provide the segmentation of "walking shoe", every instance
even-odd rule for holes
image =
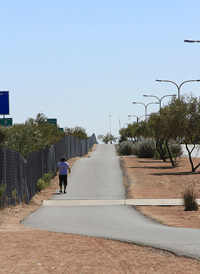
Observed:
[[[66,191],[64,191],[64,194],[66,194]]]
[[[60,193],[62,193],[62,190],[60,190]]]

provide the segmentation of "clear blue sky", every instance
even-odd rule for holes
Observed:
[[[110,114],[111,116],[111,131],[113,135],[118,136],[119,126],[119,118],[122,127],[129,122],[128,115],[144,115],[144,105],[132,105],[132,101],[147,103],[156,101],[156,98],[144,98],[142,94],[149,94],[161,97],[167,94],[177,93],[177,87],[170,83],[160,83],[154,80],[159,79],[165,79],[175,81],[179,86],[184,80],[200,79],[200,44],[188,44],[183,42],[184,39],[200,39],[200,1],[172,0],[165,1],[161,0],[112,0],[27,0],[0,0],[0,91],[9,91],[10,97],[10,117],[14,123],[23,123],[28,117],[35,118],[38,112],[43,112],[48,118],[57,118],[60,127],[71,127],[80,126],[85,128],[88,134],[107,134],[110,130]],[[200,95],[200,82],[184,84],[181,89],[181,94],[193,92],[196,97]],[[158,111],[158,105],[148,105],[148,113]],[[166,104],[170,98],[164,98],[161,104]],[[132,117],[131,122],[136,120]]]

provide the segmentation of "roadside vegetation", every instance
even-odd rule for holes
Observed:
[[[98,140],[101,140],[103,143],[108,144],[110,143],[111,144],[114,142],[116,142],[117,138],[113,135],[110,133],[105,134],[107,135],[98,135]]]
[[[186,212],[187,211],[198,211],[198,204],[196,200],[198,197],[198,188],[196,186],[195,181],[191,181],[193,182],[188,182],[188,184],[185,188],[181,193],[182,194],[183,204]]]
[[[173,98],[166,106],[162,107],[158,113],[154,113],[149,116],[148,120],[137,123],[136,122],[128,125],[128,127],[120,129],[120,135],[119,154],[125,155],[127,152],[142,157],[161,159],[165,162],[168,158],[169,159],[173,167],[177,166],[182,153],[180,144],[185,144],[187,150],[192,172],[194,172],[200,166],[200,162],[195,166],[191,155],[196,145],[200,143],[200,100],[191,94],[188,96],[183,96],[179,99]],[[125,141],[129,140],[132,142],[126,143]]]
[[[48,172],[50,173],[46,173],[44,174],[42,179],[40,178],[37,182],[37,192],[40,192],[45,189],[50,185],[51,181],[51,178],[52,180],[55,176],[54,177],[54,172],[52,171]]]
[[[28,118],[25,123],[19,124],[15,124],[11,127],[0,127],[0,146],[17,151],[25,158],[27,157],[29,153],[46,148],[57,142],[66,136],[69,135],[76,137],[80,139],[87,139],[89,138],[87,134],[85,129],[77,126],[73,128],[66,127],[62,133],[58,125],[49,124],[47,121],[47,117],[42,113],[37,113],[36,119],[32,118]]]

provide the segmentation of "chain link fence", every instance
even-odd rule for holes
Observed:
[[[43,178],[44,173],[48,173],[51,171],[55,172],[56,167],[61,157],[65,157],[66,161],[71,158],[77,157],[81,157],[87,154],[94,144],[98,143],[97,142],[95,134],[93,134],[89,139],[85,140],[79,140],[78,138],[71,136],[67,136],[58,142],[54,144],[50,147],[32,153],[28,155],[27,159],[24,159],[19,152],[8,149],[1,147],[0,150],[0,205],[4,206],[24,202],[28,204],[37,191],[37,183],[38,179]]]

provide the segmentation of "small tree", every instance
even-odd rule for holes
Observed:
[[[119,143],[124,142],[122,141],[127,141],[126,129],[124,128],[122,128],[122,130],[121,128],[119,132],[120,136]]]
[[[199,99],[190,94],[189,96],[183,96],[178,100],[172,100],[172,101],[169,106],[169,116],[171,117],[169,123],[172,132],[171,137],[174,140],[178,138],[180,140],[186,145],[186,149],[187,149],[192,171],[193,172],[200,166],[199,162],[195,167],[194,165],[192,157],[192,153],[196,145],[195,141],[199,138],[200,134],[200,103]],[[189,149],[189,144],[193,145],[192,149]]]
[[[69,135],[79,138],[77,139],[81,139],[85,140],[89,138],[86,132],[86,129],[78,126],[77,126],[73,128],[68,128],[67,126],[64,130],[64,132],[68,135]]]
[[[4,147],[12,149],[17,151],[21,153],[23,157],[27,157],[29,153],[42,149],[49,146],[54,143],[58,142],[61,139],[67,134],[59,131],[59,127],[55,125],[50,125],[49,123],[45,122],[43,118],[42,119],[39,113],[35,121],[33,118],[26,119],[28,120],[22,124],[14,124],[12,127],[4,129],[5,138],[2,144]]]
[[[156,140],[156,148],[162,160],[166,162],[166,158],[169,158],[172,165],[174,168],[177,164],[178,162],[176,157],[180,157],[180,155],[173,153],[171,149],[171,145],[172,140],[177,141],[178,136],[179,132],[179,118],[181,118],[183,114],[182,115],[181,110],[183,113],[183,108],[178,108],[179,100],[177,100],[177,109],[174,109],[174,107],[172,107],[173,102],[169,105],[162,108],[159,113],[153,114],[151,114],[148,123],[149,130],[150,136]],[[173,111],[177,110],[178,112],[176,113]]]
[[[146,132],[147,128],[146,127],[146,123],[147,122],[143,121],[139,123],[135,122],[131,124],[129,124],[127,128],[122,128],[119,132],[121,136],[120,140],[124,141],[128,139],[129,137],[133,142],[133,139],[137,140],[142,136],[146,136]]]
[[[102,141],[106,144],[108,144],[110,142],[111,143],[116,141],[118,139],[112,135],[113,134],[107,133],[104,137],[103,135]]]
[[[39,124],[39,123],[43,123],[47,122],[47,117],[42,113],[38,113],[36,117],[35,122]]]

